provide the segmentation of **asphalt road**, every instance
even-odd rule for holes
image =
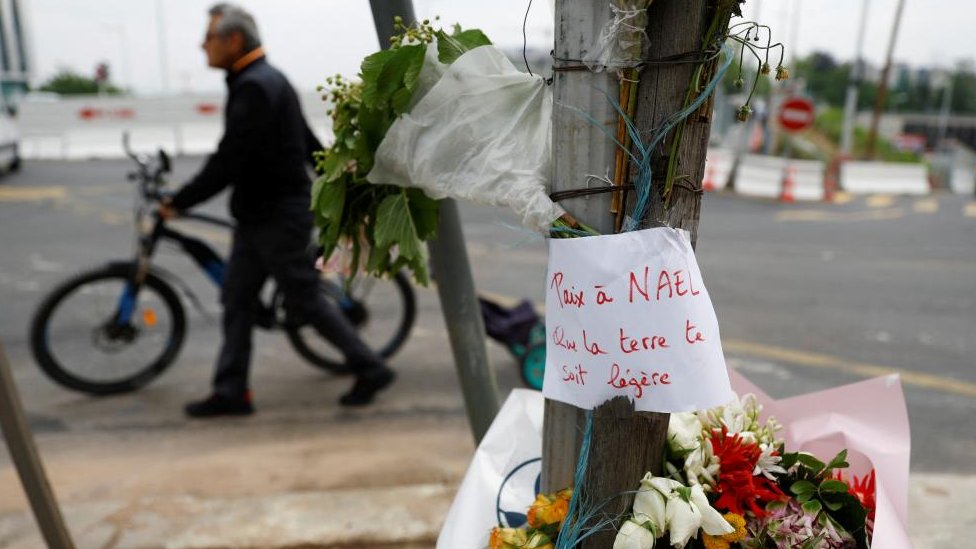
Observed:
[[[728,362],[773,396],[782,397],[848,383],[890,371],[902,372],[913,430],[913,470],[976,474],[976,340],[976,207],[970,198],[943,194],[926,197],[858,197],[841,204],[787,204],[712,193],[704,198],[697,255],[720,322]],[[186,425],[178,410],[183,400],[205,394],[218,333],[216,322],[190,311],[191,332],[177,365],[138,395],[98,401],[60,389],[41,375],[30,356],[26,340],[29,317],[44,294],[68,275],[111,258],[126,258],[132,251],[131,208],[135,192],[123,177],[130,164],[119,161],[27,162],[22,172],[0,178],[0,332],[34,426],[53,448],[59,435],[67,442],[87,432],[176,433]],[[498,209],[461,205],[464,228],[478,289],[485,294],[542,301],[546,257],[543,239],[517,226],[514,216]],[[430,347],[448,355],[435,292],[421,291],[418,328],[393,365],[406,372],[398,386],[397,417],[460,424],[464,416],[455,378],[445,357],[430,360]],[[325,393],[331,401],[348,382],[323,375],[302,364],[280,334],[260,335],[256,377],[263,420],[269,431],[300,420],[357,424],[328,403],[329,412],[320,411]],[[164,249],[160,263],[187,279],[213,316],[219,314],[215,291],[184,258]],[[514,363],[501,344],[488,344],[502,393],[520,384]],[[200,158],[179,158],[173,181],[182,181],[200,165]],[[206,231],[201,234],[226,247],[227,235]],[[217,198],[208,209],[221,213],[224,201]],[[392,410],[376,414],[387,420]]]

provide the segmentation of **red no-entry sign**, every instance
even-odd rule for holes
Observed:
[[[787,99],[781,104],[778,115],[778,120],[781,127],[786,131],[793,132],[797,132],[805,130],[811,127],[815,120],[815,111],[813,103],[808,99],[800,97],[793,97]]]

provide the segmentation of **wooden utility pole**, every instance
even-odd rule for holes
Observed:
[[[882,71],[874,106],[869,133],[867,139],[865,154],[866,159],[870,160],[875,159],[878,128],[881,114],[884,108],[889,77],[893,61],[893,55],[904,6],[904,0],[899,0],[896,8],[896,12],[888,45],[885,65]]]
[[[574,111],[559,106],[567,105],[583,109],[613,132],[618,118],[601,89],[616,97],[617,78],[582,70],[564,70],[582,60],[594,43],[605,21],[611,16],[606,0],[565,0],[557,3],[555,56],[553,134],[554,191],[587,187],[588,174],[614,176],[614,148],[607,136]],[[663,121],[684,108],[693,76],[707,54],[697,53],[716,44],[702,44],[720,0],[689,0],[682,2],[654,2],[648,10],[650,49],[639,75],[635,122],[645,142]],[[623,495],[636,489],[639,479],[648,471],[661,472],[669,414],[635,412],[632,402],[619,397],[595,409],[589,465],[583,488],[593,503],[611,502],[599,511],[604,517],[628,513],[634,497]],[[649,214],[641,222],[642,227],[665,225],[688,230],[696,244],[705,158],[711,122],[712,100],[690,115],[681,129],[674,181],[667,195],[664,189],[672,143],[678,128],[653,152],[653,190]],[[543,462],[543,491],[553,491],[572,485],[584,422],[582,409],[547,400],[544,433]],[[610,194],[563,201],[563,206],[576,218],[603,233],[613,233],[614,217],[609,211]],[[609,529],[585,539],[583,548],[611,547],[616,531]],[[702,70],[701,87],[710,80],[718,59],[713,55]],[[719,23],[722,32],[728,27],[728,19]],[[702,92],[700,88],[691,90],[692,97]]]

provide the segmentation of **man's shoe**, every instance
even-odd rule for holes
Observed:
[[[340,404],[344,406],[362,406],[370,404],[373,400],[376,393],[392,384],[396,377],[395,372],[388,368],[384,367],[375,371],[365,372],[358,375],[352,389],[340,398]]]
[[[207,418],[221,416],[243,416],[253,414],[254,410],[251,400],[250,391],[239,397],[231,397],[225,396],[215,393],[203,400],[189,403],[185,406],[185,412],[187,416],[194,418]]]

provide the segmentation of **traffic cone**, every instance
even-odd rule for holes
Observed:
[[[715,191],[716,187],[714,181],[714,168],[711,164],[707,164],[704,178],[702,182],[702,189],[707,192]]]
[[[795,199],[794,194],[795,180],[794,182],[795,172],[795,168],[791,166],[786,168],[784,180],[783,178],[781,193],[779,199],[782,202],[794,202]]]

